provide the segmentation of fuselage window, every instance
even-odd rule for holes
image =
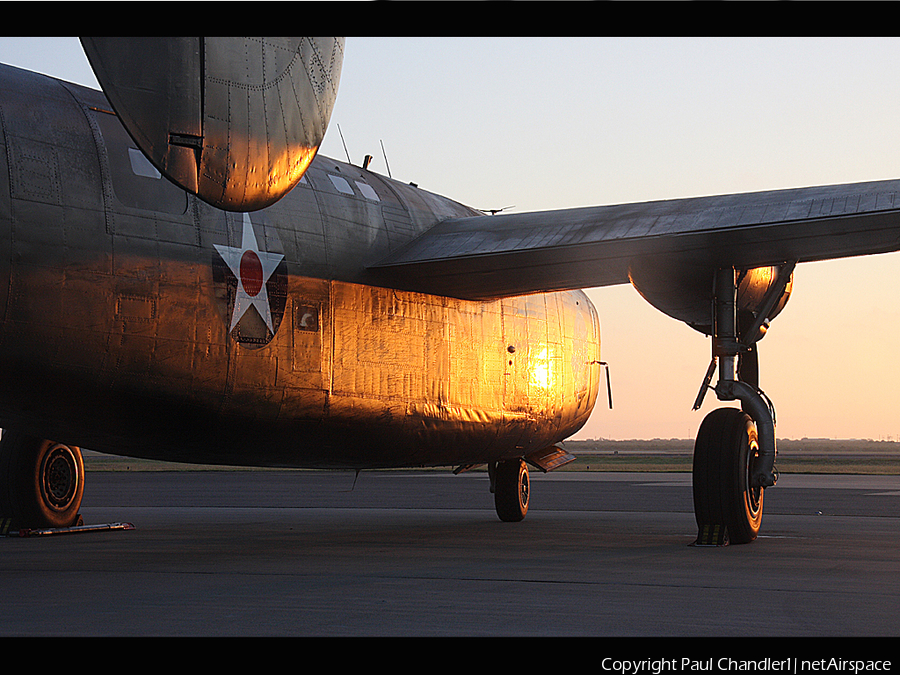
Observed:
[[[368,184],[364,182],[359,181],[355,181],[356,184],[362,195],[366,198],[375,201],[380,201],[379,197],[375,190]]]
[[[350,195],[353,195],[354,193],[351,186],[344,178],[330,174],[328,174],[329,178],[334,186],[339,192]]]
[[[181,215],[186,212],[188,201],[186,192],[163,177],[138,148],[133,147],[133,143],[115,116],[107,113],[97,112],[95,116],[105,143],[113,187],[113,191],[121,204],[131,208]]]
[[[132,169],[135,175],[157,179],[161,179],[161,174],[150,162],[142,152],[135,148],[128,148],[129,157]]]

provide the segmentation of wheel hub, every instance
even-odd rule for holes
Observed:
[[[529,502],[529,497],[530,481],[527,473],[520,478],[520,501],[523,506],[527,506]]]
[[[43,462],[41,470],[41,491],[47,505],[56,510],[65,510],[72,502],[76,494],[78,479],[78,468],[76,458],[69,447],[62,445],[57,445],[48,453]]]

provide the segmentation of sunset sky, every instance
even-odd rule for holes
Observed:
[[[380,145],[383,141],[393,177],[482,209],[512,206],[516,212],[895,178],[900,177],[900,39],[465,38],[348,38],[339,94],[322,153],[346,161],[338,124],[354,164],[373,154],[372,171],[387,174]],[[779,437],[871,438],[900,440],[900,364],[895,354],[900,343],[900,300],[894,290],[900,273],[900,254],[800,265],[795,274],[793,297],[761,343],[761,386],[776,405]],[[603,358],[611,364],[615,408],[610,412],[602,398],[579,438],[693,438],[704,414],[719,404],[710,393],[701,412],[690,411],[710,358],[710,340],[648,306],[630,286],[589,290],[602,322]],[[91,86],[97,86],[77,38],[0,38],[0,61]]]

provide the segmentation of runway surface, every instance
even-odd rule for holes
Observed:
[[[767,494],[763,536],[751,545],[708,549],[689,546],[696,536],[689,474],[532,473],[532,508],[523,523],[502,523],[496,517],[485,473],[377,472],[360,474],[333,472],[102,472],[90,474],[82,511],[86,523],[133,522],[135,530],[0,540],[1,635],[350,636],[896,636],[900,631],[900,477],[784,476]],[[855,643],[841,643],[844,658]]]

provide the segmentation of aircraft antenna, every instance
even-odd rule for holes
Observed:
[[[514,204],[509,206],[507,206],[497,209],[477,209],[480,211],[487,214],[494,215],[508,209],[515,208]]]
[[[347,158],[348,164],[352,164],[342,132],[339,123],[337,126]]]
[[[393,178],[392,177],[385,150],[383,140],[380,141],[384,157],[389,177],[389,178]]]

